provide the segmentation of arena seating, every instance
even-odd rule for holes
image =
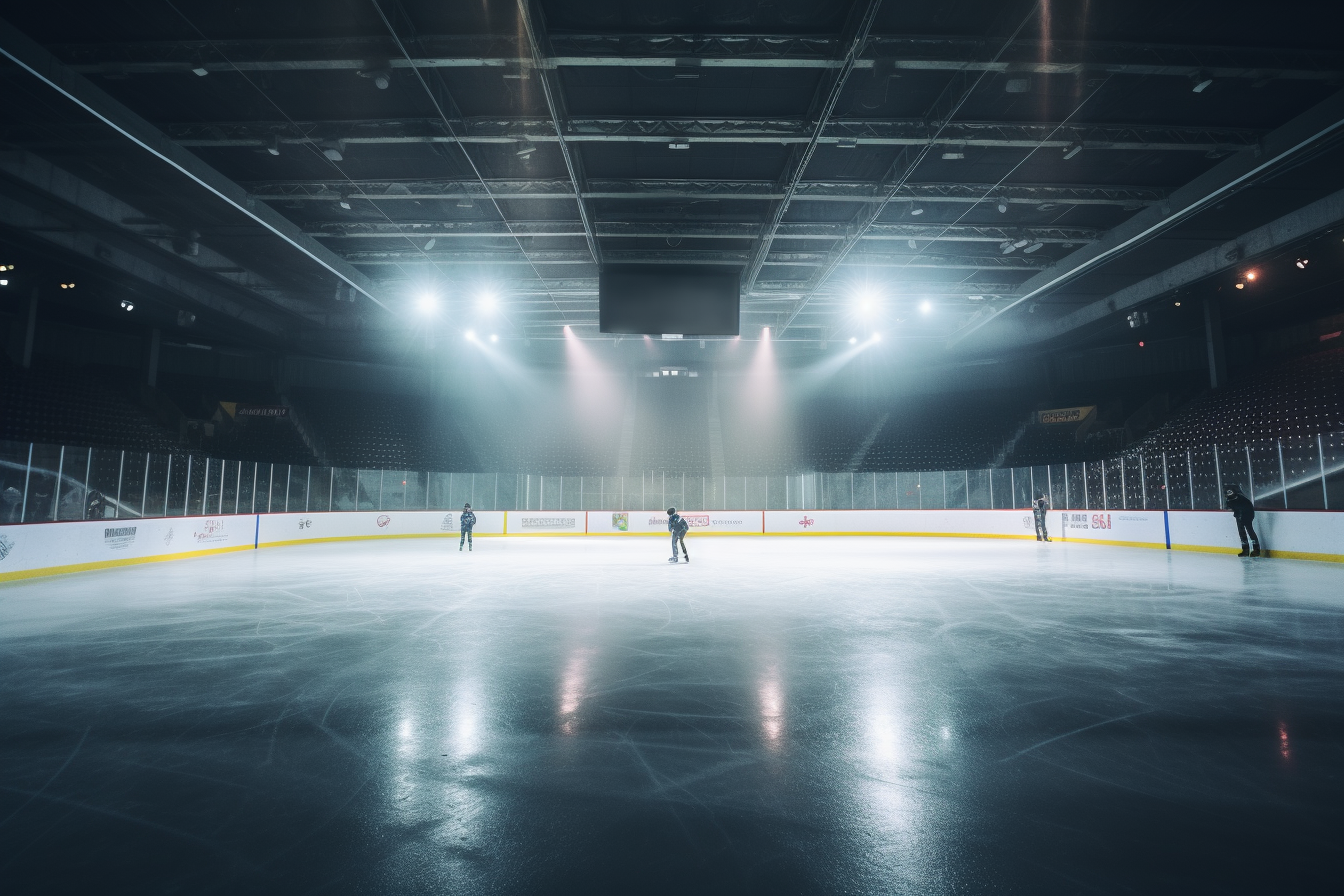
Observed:
[[[635,438],[631,460],[631,472],[658,472],[703,475],[711,473],[707,431],[710,383],[708,379],[681,377],[660,377],[639,379],[636,405]]]
[[[858,468],[864,472],[953,470],[988,467],[1013,428],[1027,413],[1026,407],[966,400],[951,408],[940,404],[895,409]]]
[[[8,440],[161,452],[178,451],[177,435],[168,431],[134,400],[132,378],[113,371],[38,366],[30,370],[8,365],[0,374],[0,439]]]
[[[1234,445],[1261,439],[1313,434],[1344,430],[1344,347],[1293,358],[1233,380],[1227,388],[1201,396],[1175,417],[1130,448],[1137,451],[1178,451],[1211,444]]]

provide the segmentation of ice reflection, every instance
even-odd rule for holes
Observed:
[[[566,735],[573,735],[577,729],[578,713],[587,689],[591,663],[596,651],[591,647],[576,649],[568,658],[562,677],[559,698],[559,716],[561,732]]]
[[[784,718],[782,686],[778,664],[773,662],[766,670],[758,685],[757,693],[759,702],[762,730],[766,746],[772,751],[778,751],[781,746]]]
[[[950,730],[931,726],[919,717],[918,694],[928,688],[922,670],[912,669],[898,658],[876,655],[856,677],[850,705],[852,739],[849,790],[853,802],[854,836],[872,856],[874,872],[888,888],[924,892],[933,888],[939,856],[930,854],[935,819],[930,818],[926,789],[921,785],[927,750],[940,749]]]
[[[480,752],[482,744],[480,687],[475,679],[467,678],[458,682],[449,703],[447,718],[447,742],[455,758],[466,759]]]

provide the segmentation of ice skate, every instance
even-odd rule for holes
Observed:
[[[673,557],[669,558],[668,562],[671,563],[678,563],[679,561],[677,557],[673,556]]]
[[[1238,553],[1237,557],[1247,557],[1251,556],[1249,549],[1245,546],[1243,546],[1242,550]]]
[[[1261,548],[1257,545],[1252,548],[1250,555],[1252,557],[1261,557]]]

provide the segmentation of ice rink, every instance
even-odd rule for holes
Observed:
[[[690,537],[691,565],[669,566],[664,538],[489,538],[468,555],[444,538],[274,548],[0,586],[0,869],[6,893],[997,893],[1286,893],[1333,891],[1344,868],[1344,566],[1076,544],[968,539]]]

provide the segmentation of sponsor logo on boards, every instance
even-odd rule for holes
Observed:
[[[391,521],[391,517],[385,514],[378,516],[376,521],[377,527],[383,528],[387,527]]]
[[[798,524],[805,529],[810,527],[815,524],[815,520],[808,518],[805,516],[797,522]]]
[[[111,550],[124,550],[130,547],[136,538],[137,526],[111,527],[104,529],[104,546]]]
[[[612,513],[612,530],[624,532],[629,530],[629,513]]]
[[[15,543],[11,539],[4,535],[0,535],[0,561],[3,561],[10,553]]]
[[[170,527],[163,537],[163,542],[165,546],[170,546],[175,536],[175,532],[174,528]]]
[[[453,519],[453,515],[450,513],[446,513],[442,521],[440,527],[441,531],[456,531],[457,527]]]
[[[521,528],[540,529],[576,529],[576,517],[522,517],[520,521]]]
[[[209,543],[223,541],[228,539],[223,520],[206,519],[199,522],[192,535],[193,539],[198,543]]]
[[[303,530],[311,528],[313,524],[313,520],[309,519],[299,519],[298,522],[298,529]]]

